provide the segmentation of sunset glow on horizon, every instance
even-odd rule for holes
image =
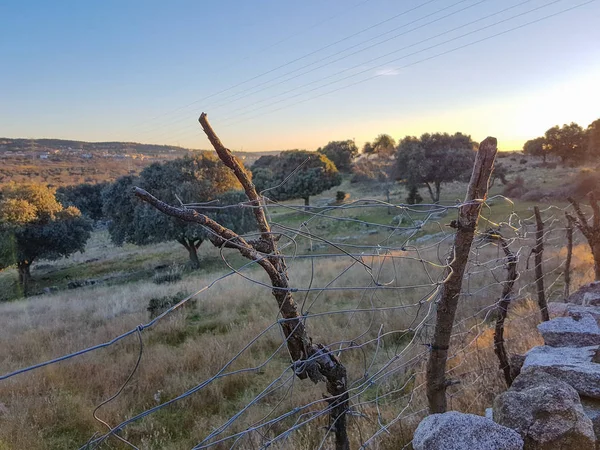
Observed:
[[[57,138],[91,141],[128,141],[198,148],[209,148],[196,119],[205,110],[227,146],[235,150],[262,151],[301,148],[313,150],[332,140],[354,139],[359,146],[384,132],[396,138],[428,132],[467,132],[478,142],[490,134],[498,138],[500,150],[521,150],[524,141],[540,136],[550,127],[575,121],[584,127],[600,116],[600,29],[596,26],[600,11],[599,2],[546,0],[397,2],[388,0],[313,2],[298,4],[269,1],[253,8],[240,0],[200,6],[192,2],[107,2],[100,5],[48,5],[40,0],[27,5],[15,1],[3,2],[0,12],[7,20],[0,41],[0,56],[6,63],[1,75],[0,137]]]

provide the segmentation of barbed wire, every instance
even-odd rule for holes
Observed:
[[[340,321],[336,328],[322,333],[330,338],[326,347],[348,367],[348,423],[350,437],[362,450],[394,437],[395,426],[406,426],[409,431],[399,448],[406,448],[412,439],[411,426],[425,413],[424,386],[424,365],[428,356],[437,296],[448,274],[454,230],[446,224],[464,203],[452,205],[406,205],[365,198],[344,204],[306,207],[267,201],[267,209],[288,211],[299,224],[291,225],[280,217],[273,221],[273,234],[281,236],[280,247],[290,275],[289,292],[301,294],[298,300],[302,326],[311,327],[316,333],[332,321]],[[112,436],[132,448],[141,448],[127,432],[131,425],[202,392],[211,386],[244,374],[257,374],[269,367],[280,368],[274,376],[263,381],[265,385],[219,423],[216,416],[203,437],[199,435],[193,449],[222,448],[291,448],[310,434],[315,448],[326,448],[334,424],[328,422],[334,399],[319,397],[315,390],[297,380],[297,374],[319,358],[318,354],[296,363],[290,363],[286,339],[279,325],[287,321],[275,309],[266,326],[241,345],[211,376],[151,408],[143,408],[121,421],[97,418],[96,411],[126,394],[124,389],[135,377],[145,353],[141,335],[202,294],[208,293],[216,284],[232,277],[242,278],[263,293],[278,289],[260,279],[255,260],[240,265],[230,258],[224,243],[218,253],[228,270],[149,321],[100,344],[0,375],[1,381],[111,346],[135,334],[140,344],[137,361],[118,391],[97,405],[92,413],[107,430],[95,432],[80,450],[100,449]],[[501,230],[517,260],[518,273],[505,326],[519,328],[504,338],[509,349],[518,349],[537,339],[535,327],[541,313],[533,306],[537,285],[533,269],[524,265],[530,250],[536,245],[533,215],[518,213],[511,201],[500,195],[487,200],[465,275],[459,308],[459,318],[455,322],[447,373],[457,380],[448,393],[451,402],[472,412],[503,386],[493,341],[487,338],[505,281],[507,260],[496,244],[485,240],[484,224]],[[564,264],[559,255],[565,244],[564,207],[550,206],[543,209],[545,250],[543,262],[547,299],[560,298]],[[342,216],[358,208],[390,208],[399,214],[389,216],[398,225]],[[318,228],[322,223],[352,225],[354,235],[344,241]],[[252,354],[253,350],[276,331],[281,335],[276,346],[260,357]],[[204,209],[239,207],[254,208],[250,203],[231,205],[184,205]],[[494,207],[509,204],[512,209],[498,218]],[[361,233],[365,229],[384,230],[383,235]],[[326,275],[321,272],[325,264],[332,265]],[[578,233],[574,245],[584,243]],[[359,243],[366,236],[372,243]]]

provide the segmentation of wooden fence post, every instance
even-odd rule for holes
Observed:
[[[538,206],[533,207],[536,220],[536,245],[533,251],[534,255],[536,284],[537,288],[538,303],[543,321],[549,321],[549,315],[545,293],[542,264],[544,247],[543,243],[544,233],[544,226]]]
[[[446,366],[450,341],[465,269],[476,229],[482,204],[487,195],[489,182],[497,151],[497,139],[488,136],[480,145],[475,161],[464,204],[459,209],[458,220],[452,223],[457,230],[452,251],[437,307],[434,335],[431,343],[426,376],[426,389],[430,413],[442,413],[446,411],[447,405],[446,392],[449,382],[446,378]]]

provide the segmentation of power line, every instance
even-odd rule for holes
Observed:
[[[541,6],[526,12],[515,15],[508,19],[501,20],[489,26],[483,27],[457,37],[390,61],[376,67],[364,70],[360,72],[335,81],[330,82],[307,91],[282,100],[278,101],[257,109],[261,109],[317,90],[322,88],[356,76],[372,70],[379,67],[383,67],[389,64],[405,58],[440,46],[475,33],[486,30],[488,28],[524,15],[544,8],[564,0],[556,0],[547,5]],[[448,54],[488,40],[560,15],[591,3],[597,0],[590,0],[581,4],[548,15],[514,27],[454,48],[390,70],[398,71]],[[230,126],[248,120],[295,106],[304,102],[325,96],[363,83],[384,76],[384,74],[377,74],[358,81],[314,96],[261,114],[248,117],[230,124],[225,124],[222,126]],[[248,113],[244,113],[229,118],[234,118]],[[250,113],[257,110],[247,112]]]
[[[231,94],[221,100],[233,99],[210,106],[210,104],[202,108],[214,110],[230,104],[273,87],[277,86],[345,59],[385,43],[419,29],[459,13],[490,0],[481,0],[464,8],[427,23],[403,33],[397,34],[384,40],[361,49],[314,68],[293,76],[277,81],[286,76],[305,69],[337,56],[341,53],[348,51],[366,44],[376,39],[387,35],[427,18],[454,7],[469,0],[461,0],[436,11],[420,17],[400,26],[338,51],[335,53],[319,59],[310,63],[292,70],[251,87],[250,91],[245,90]],[[188,118],[178,118],[174,120],[160,125],[162,127],[181,122]]]
[[[438,0],[429,0],[415,7],[406,10],[389,18],[374,24],[359,31],[346,36],[332,43],[326,45],[280,65],[259,74],[250,78],[214,93],[193,101],[193,102],[172,111],[173,112],[177,112],[195,105],[202,101],[209,99],[236,88],[295,63],[336,45],[346,41],[400,17],[425,6]],[[170,114],[169,112],[148,120],[152,121]]]

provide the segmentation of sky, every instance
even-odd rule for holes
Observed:
[[[359,146],[384,132],[397,139],[426,132],[464,132],[479,141],[490,135],[498,138],[500,150],[516,150],[554,125],[575,121],[585,127],[600,115],[600,0],[312,0],[296,1],[274,0],[165,1],[151,0],[58,1],[36,0],[2,0],[0,8],[0,136],[34,138],[48,137],[92,141],[128,141],[210,148],[196,119],[204,110],[224,144],[233,150],[262,151],[301,148],[312,150],[333,140],[354,139]]]

